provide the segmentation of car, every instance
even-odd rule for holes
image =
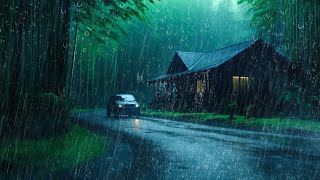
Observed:
[[[112,113],[114,116],[125,115],[129,115],[129,117],[134,116],[140,116],[140,106],[138,102],[133,95],[129,94],[114,94],[116,95],[112,95],[109,100],[107,106],[107,116],[110,117],[111,117]]]

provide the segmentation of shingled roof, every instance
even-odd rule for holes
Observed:
[[[224,63],[228,61],[241,52],[247,49],[258,41],[263,41],[259,39],[260,40],[254,41],[246,41],[241,43],[226,47],[218,49],[215,50],[210,52],[204,53],[187,52],[177,51],[176,53],[180,58],[184,64],[187,68],[187,70],[183,72],[169,73],[166,74],[151,80],[149,81],[152,81],[169,78],[174,76],[196,72],[208,69],[215,68]]]

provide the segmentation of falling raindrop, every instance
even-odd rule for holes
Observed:
[[[170,49],[173,49],[173,46],[171,44],[167,47]]]
[[[304,24],[300,25],[299,23],[298,25],[298,29],[302,30],[304,28]]]
[[[288,44],[286,44],[285,47],[286,50],[289,50],[290,49],[290,45]]]
[[[83,52],[87,52],[87,48],[83,48]]]
[[[64,14],[62,15],[66,14],[66,10],[63,10],[61,7],[61,14]]]
[[[252,35],[252,39],[255,41],[258,40],[258,36],[254,35]]]
[[[286,14],[285,13],[285,11],[281,10],[278,12],[282,15]]]
[[[87,31],[86,30],[84,34],[86,35],[84,36],[89,36],[89,32]]]
[[[83,4],[80,4],[78,1],[76,5],[78,8],[79,8],[83,6]]]
[[[87,27],[87,29],[91,31],[94,30],[94,27]]]

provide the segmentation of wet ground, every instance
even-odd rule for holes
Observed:
[[[19,179],[113,179],[141,179],[145,180],[168,179],[194,179],[198,180],[209,179],[319,179],[320,165],[320,137],[314,136],[289,135],[287,134],[259,132],[225,128],[195,124],[170,120],[145,117],[137,118],[122,117],[116,118],[107,118],[104,110],[75,114],[77,124],[83,125],[107,139],[112,138],[113,140],[108,149],[103,156],[84,164],[65,171],[57,172],[51,174],[33,169],[27,169],[18,174]],[[12,176],[0,176],[0,180],[9,178]]]
[[[109,151],[109,160],[99,160],[87,165],[88,168],[84,169],[83,167],[73,173],[73,178],[90,179],[200,179],[318,179],[320,167],[320,137],[307,137],[239,130],[215,127],[175,121],[142,117],[138,119],[125,117],[115,118],[106,118],[106,111],[102,111],[91,112],[78,114],[78,122],[89,127],[98,133],[113,137],[114,141],[113,157],[110,157]],[[89,172],[89,176],[83,176]]]

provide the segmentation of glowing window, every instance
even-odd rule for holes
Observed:
[[[196,89],[198,91],[196,91],[199,95],[202,89],[202,81],[201,80],[197,80]]]
[[[247,92],[249,89],[253,81],[253,78],[249,77],[241,76],[233,76],[233,92],[236,93],[241,91],[243,92]]]

